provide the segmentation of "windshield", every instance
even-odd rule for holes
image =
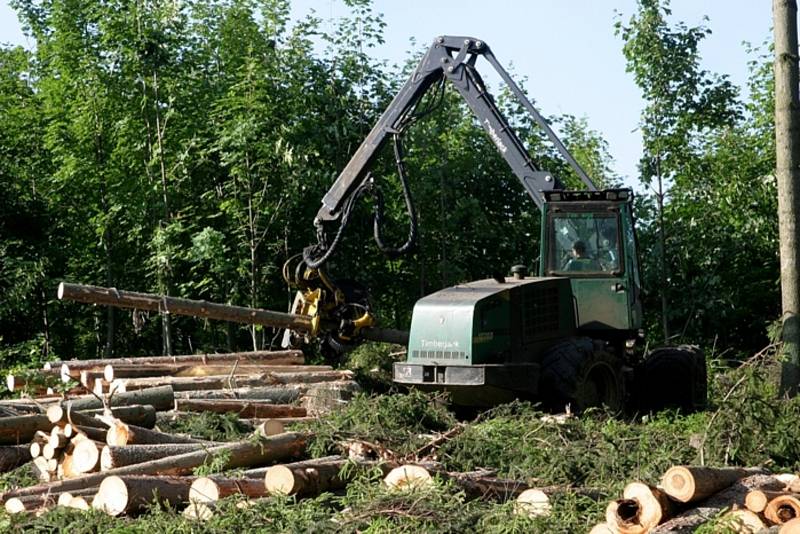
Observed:
[[[559,213],[552,216],[550,243],[550,256],[547,268],[548,274],[572,276],[595,275],[620,275],[622,270],[618,215],[614,213]]]

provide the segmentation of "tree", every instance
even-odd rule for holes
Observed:
[[[800,180],[800,99],[798,95],[800,80],[798,73],[797,5],[795,0],[773,0],[775,47],[775,109],[776,169],[780,239],[782,314],[782,327],[785,355],[781,376],[781,391],[795,395],[800,382],[800,287],[800,251],[797,244],[800,239],[800,192],[797,187]]]

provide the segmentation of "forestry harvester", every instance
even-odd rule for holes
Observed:
[[[575,410],[604,405],[612,409],[627,407],[646,409],[673,406],[690,412],[703,406],[706,399],[706,368],[703,353],[694,347],[664,347],[647,352],[643,349],[641,291],[631,189],[599,189],[496,59],[486,42],[471,37],[439,36],[328,191],[314,221],[318,241],[284,266],[284,277],[298,292],[289,314],[170,299],[170,312],[285,327],[284,346],[299,346],[316,338],[329,348],[342,351],[365,339],[407,344],[407,360],[394,364],[393,378],[396,383],[427,390],[448,390],[457,405],[485,406],[518,398],[533,398],[556,410],[569,405]],[[409,333],[377,327],[366,292],[356,283],[335,280],[323,267],[334,253],[358,199],[370,194],[375,208],[375,239],[380,249],[393,256],[410,251],[417,236],[416,216],[403,162],[402,136],[408,127],[432,109],[420,103],[432,87],[443,88],[449,81],[467,104],[542,215],[538,272],[531,276],[523,265],[511,267],[511,275],[459,284],[421,298],[414,307]],[[475,66],[479,57],[487,61],[586,187],[582,190],[565,190],[558,177],[536,166],[525,147],[495,103]],[[387,247],[381,238],[381,195],[371,170],[382,148],[391,140],[411,224],[407,243],[396,249]],[[124,307],[119,291],[101,288],[89,289],[68,284],[59,290],[63,297]],[[168,302],[158,296],[132,294],[128,307],[161,310]]]
[[[398,249],[388,249],[381,240],[379,208],[375,217],[375,239],[379,247],[392,256],[410,250],[416,235],[416,217],[403,163],[402,136],[405,130],[429,109],[417,109],[430,88],[450,82],[464,100],[541,213],[540,260],[537,276],[529,276],[524,266],[513,266],[510,277],[499,276],[446,288],[418,300],[413,310],[405,363],[394,363],[394,382],[416,388],[449,390],[457,404],[489,405],[516,397],[534,397],[557,409],[571,403],[573,409],[602,405],[617,409],[632,402],[644,409],[670,405],[689,410],[700,408],[706,400],[706,373],[703,353],[689,346],[656,349],[643,355],[641,291],[633,212],[633,192],[629,189],[599,190],[498,61],[485,42],[471,37],[440,36],[434,42],[322,200],[315,222],[318,244],[306,248],[298,264],[284,270],[288,281],[300,288],[293,313],[312,315],[339,326],[322,334],[334,345],[353,344],[362,329],[374,323],[366,298],[351,287],[340,287],[326,276],[322,267],[335,251],[356,201],[366,194],[374,195],[376,207],[382,205],[371,168],[383,146],[391,139],[411,224],[408,241]],[[554,174],[538,168],[488,91],[475,66],[478,58],[486,60],[585,185],[585,190],[568,191]],[[338,220],[338,228],[330,240],[328,226]]]

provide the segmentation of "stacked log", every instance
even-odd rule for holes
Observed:
[[[623,498],[609,503],[604,522],[597,525],[590,531],[597,534],[637,534],[642,533],[671,534],[693,532],[709,521],[719,521],[720,529],[726,532],[752,533],[789,524],[797,518],[800,525],[800,495],[791,490],[797,489],[796,477],[773,476],[760,468],[713,468],[702,466],[674,466],[665,472],[659,488],[637,482],[631,483],[624,489]]]
[[[2,498],[11,512],[41,512],[59,504],[84,509],[92,505],[113,514],[136,513],[156,489],[166,502],[186,502],[193,478],[187,476],[197,467],[226,458],[225,468],[258,467],[246,483],[223,476],[202,479],[194,491],[219,497],[236,493],[254,498],[269,494],[264,482],[265,468],[276,462],[302,458],[307,435],[286,430],[287,425],[311,420],[303,404],[308,393],[318,387],[358,389],[349,372],[334,371],[328,366],[306,366],[299,351],[264,352],[50,362],[41,375],[73,384],[84,394],[5,401],[0,404],[0,471],[8,471],[31,461],[43,484],[6,493]],[[161,431],[156,427],[159,420],[183,416],[191,412],[236,413],[249,419],[254,431],[253,438],[231,443],[219,443]],[[34,375],[8,375],[7,380],[16,390]],[[111,383],[125,385],[109,393]]]

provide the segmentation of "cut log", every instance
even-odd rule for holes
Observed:
[[[131,379],[115,379],[109,386],[110,390],[124,391],[129,393],[153,387],[154,383],[168,384],[176,392],[199,390],[216,390],[245,387],[264,386],[270,383],[266,375],[256,374],[252,375],[242,375],[230,376],[226,375],[191,377],[161,377],[157,383],[147,378]]]
[[[115,446],[119,447],[128,445],[180,443],[209,444],[214,443],[197,439],[187,436],[160,432],[116,421],[111,425],[106,434],[106,443],[111,446]]]
[[[154,501],[175,506],[188,502],[189,489],[195,477],[164,477],[142,476],[108,476],[101,483],[98,490],[97,507],[106,513],[113,516],[138,512]]]
[[[235,413],[242,417],[251,418],[302,417],[306,416],[306,409],[298,406],[245,400],[210,400],[176,399],[176,410],[199,412],[205,411],[217,413]]]
[[[258,365],[246,364],[234,364],[223,365],[198,365],[184,368],[179,370],[174,376],[177,377],[195,377],[222,376],[261,375],[270,372],[299,372],[330,371],[334,369],[328,365],[284,365],[264,364]]]
[[[86,473],[95,472],[100,469],[100,455],[104,446],[102,443],[94,441],[90,439],[86,439],[75,444],[72,449],[72,469],[77,473]]]
[[[165,411],[174,408],[174,392],[171,386],[166,385],[145,389],[114,394],[111,400],[111,406],[119,406],[135,404],[152,406],[157,411]],[[71,409],[76,411],[103,408],[102,402],[94,396],[84,396],[71,401]]]
[[[344,460],[346,459],[338,455],[332,455],[330,456],[298,461],[281,465],[294,469],[294,468],[303,469],[315,466],[320,463],[328,463],[339,460]],[[255,478],[260,479],[263,481],[267,473],[273,466],[248,469],[241,472],[241,476],[245,478]]]
[[[41,456],[37,456],[39,457],[34,458],[32,463],[34,467],[34,470],[38,476],[39,480],[46,483],[52,481],[54,477],[54,474],[50,472],[48,465],[48,461]]]
[[[107,364],[116,365],[138,366],[145,365],[161,365],[159,364],[182,366],[193,364],[210,364],[234,362],[238,360],[243,363],[260,363],[271,362],[283,365],[297,363],[304,364],[304,357],[301,351],[293,350],[285,350],[283,351],[268,351],[246,352],[214,354],[201,354],[165,356],[126,357],[120,358],[84,360],[72,360],[49,362],[44,364],[44,370],[56,369],[65,363],[77,370],[94,368],[101,369]]]
[[[284,423],[277,419],[268,419],[256,427],[255,432],[263,436],[270,436],[280,434],[285,431],[285,427]]]
[[[278,385],[280,386],[244,387],[221,389],[205,389],[176,392],[176,399],[199,399],[212,400],[237,399],[260,400],[268,400],[278,404],[286,404],[296,402],[308,388],[300,385]]]
[[[263,480],[250,478],[201,477],[197,479],[192,483],[189,494],[189,500],[198,503],[204,503],[215,502],[226,497],[233,495],[241,495],[251,498],[258,498],[268,495],[268,490]]]
[[[189,504],[182,514],[186,518],[191,520],[206,521],[212,518],[217,512],[217,502],[194,502],[190,500]],[[252,500],[245,500],[237,502],[234,506],[238,509],[245,509],[253,505],[261,499],[256,499]]]
[[[402,490],[410,488],[424,487],[433,483],[432,477],[428,470],[421,466],[415,465],[403,465],[393,469],[388,473],[384,479],[384,484],[391,489],[395,489]]]
[[[605,523],[600,523],[593,526],[589,533],[590,534],[617,534],[617,531],[604,522]]]
[[[92,427],[74,426],[68,424],[64,427],[66,435],[68,428],[71,434],[71,438],[74,439],[77,437],[82,436],[92,440],[105,443],[107,438],[107,432],[105,429]]]
[[[44,414],[33,414],[0,418],[0,445],[17,445],[30,442],[38,430],[49,434],[53,425]]]
[[[756,489],[758,490],[753,490],[747,493],[745,500],[745,507],[749,510],[756,513],[762,513],[770,500],[781,495],[788,494],[784,491],[769,491]]]
[[[325,491],[340,489],[346,486],[348,479],[339,476],[341,469],[347,462],[343,458],[324,463],[318,462],[312,465],[307,465],[299,467],[288,465],[278,465],[268,468],[264,481],[265,489],[271,494],[296,495],[304,496],[317,495]]]
[[[759,515],[749,510],[740,509],[736,509],[728,512],[722,517],[720,523],[727,529],[738,534],[757,534],[767,527]]]
[[[52,423],[62,426],[68,423],[105,429],[109,426],[95,415],[103,415],[103,409],[78,411],[67,402],[48,407],[47,416]],[[126,423],[148,428],[154,428],[156,421],[156,410],[152,406],[146,405],[115,406],[111,411],[115,418]]]
[[[47,460],[55,459],[60,452],[61,449],[57,449],[53,444],[48,442],[42,447],[41,456],[42,457]]]
[[[156,459],[179,455],[187,452],[196,451],[204,448],[208,448],[208,445],[201,443],[182,443],[178,444],[161,444],[139,445],[113,446],[107,446],[103,448],[100,459],[100,466],[101,470],[106,471],[120,467],[152,461]]]
[[[785,523],[780,527],[779,534],[800,534],[800,518],[795,518]]]
[[[621,534],[642,534],[648,532],[672,515],[673,508],[665,492],[642,483],[634,482],[626,486],[623,492],[623,499],[610,502],[606,510],[606,523]]]
[[[219,467],[226,469],[263,465],[282,461],[300,456],[305,450],[307,434],[292,432],[266,438],[250,439],[244,441],[236,442],[143,463],[126,466],[100,473],[87,475],[78,479],[61,481],[54,483],[20,488],[7,492],[3,495],[4,499],[43,492],[70,491],[97,485],[104,477],[112,475],[145,474],[187,474],[197,467],[213,460],[218,457],[227,457],[227,461]]]
[[[335,370],[331,371],[326,371],[304,372],[300,373],[296,372],[274,372],[268,373],[274,383],[292,384],[325,382],[338,381],[353,380],[354,376],[354,372],[347,370]]]
[[[664,474],[661,484],[664,490],[672,499],[684,503],[695,502],[706,498],[730,486],[738,480],[747,476],[766,473],[762,468],[715,468],[696,466],[673,466]]]
[[[86,511],[90,510],[91,508],[85,498],[80,496],[72,497],[66,506],[70,508]]]
[[[59,449],[63,448],[67,442],[67,438],[63,430],[60,427],[56,426],[52,428],[48,441],[54,448]]]
[[[51,508],[56,505],[57,497],[52,495],[42,494],[44,495],[35,495],[24,497],[8,499],[5,503],[5,509],[8,514],[18,514],[28,512],[34,512]]]
[[[32,460],[33,458],[30,447],[23,445],[18,445],[16,446],[0,446],[0,473],[4,473],[16,468]]]
[[[790,494],[783,494],[775,497],[769,501],[764,511],[764,515],[769,522],[781,525],[793,519],[800,517],[800,500],[796,495]]]
[[[653,534],[673,534],[693,532],[701,525],[717,516],[724,510],[736,506],[744,506],[744,502],[748,492],[756,489],[773,491],[783,489],[784,485],[780,480],[768,475],[753,475],[737,481],[732,485],[709,498],[696,504],[692,508],[681,513],[661,524],[652,531]]]
[[[530,488],[521,492],[517,497],[514,504],[514,512],[517,514],[533,518],[533,517],[546,516],[550,514],[552,509],[549,497],[544,491],[534,488]]]

